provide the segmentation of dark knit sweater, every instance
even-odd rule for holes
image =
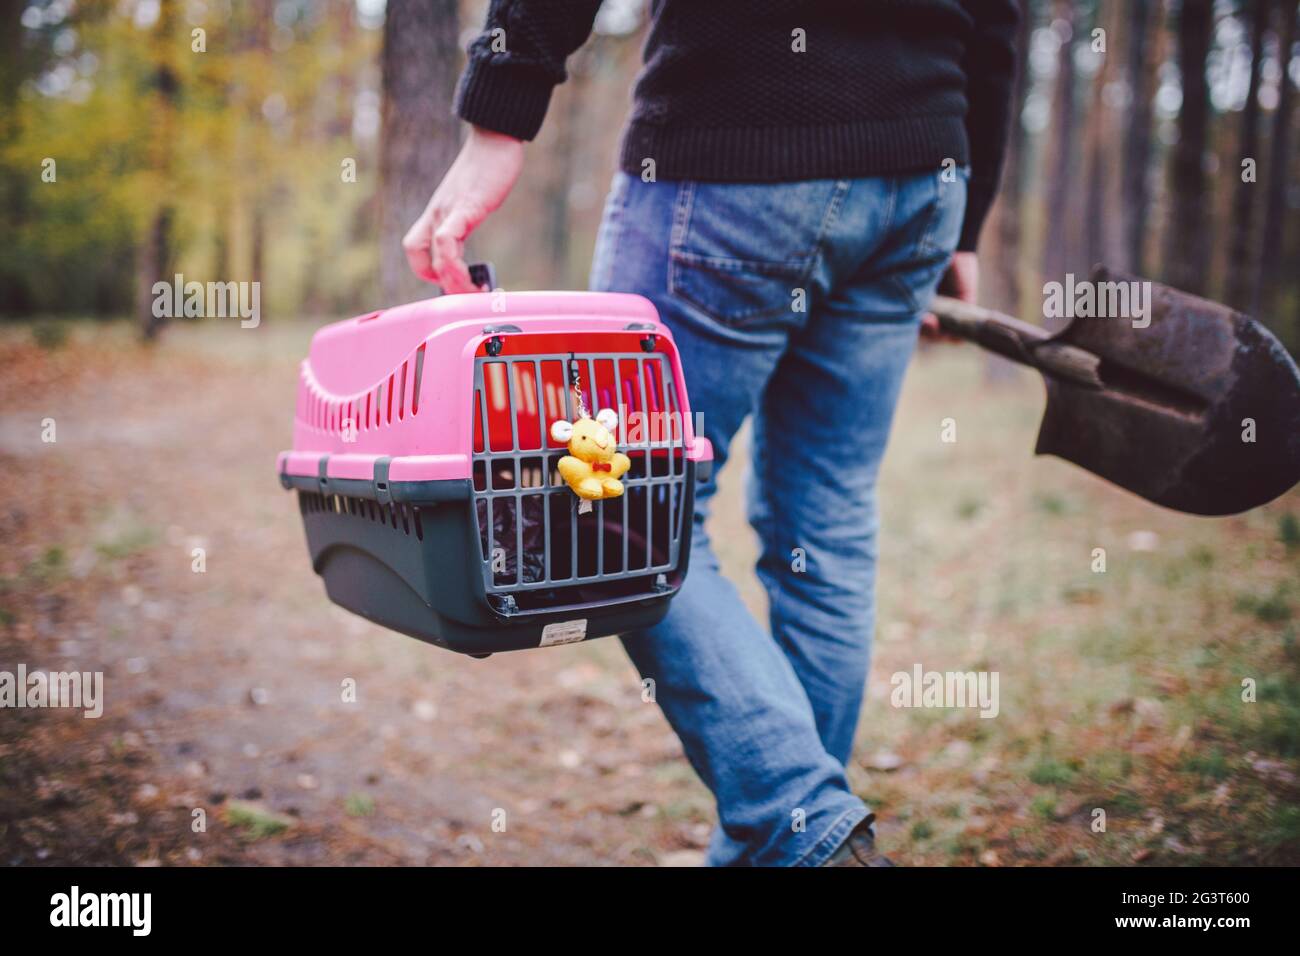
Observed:
[[[652,0],[652,22],[621,152],[621,168],[638,176],[652,158],[656,178],[759,182],[885,175],[939,168],[946,158],[971,166],[971,187],[960,249],[973,250],[995,192],[1008,133],[1018,0]],[[538,134],[554,86],[565,79],[565,59],[589,36],[600,0],[492,0],[484,33],[473,42],[456,97],[456,113],[470,123],[526,140]]]

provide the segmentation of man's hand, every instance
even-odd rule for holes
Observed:
[[[973,252],[956,252],[953,257],[947,271],[939,284],[938,291],[942,294],[950,296],[964,302],[975,303],[978,295],[979,273],[977,255]],[[949,335],[941,331],[937,317],[928,312],[922,319],[920,333],[922,338],[933,341],[946,342],[961,342],[960,338]]]
[[[464,243],[472,231],[492,212],[502,204],[519,177],[523,161],[523,143],[508,136],[473,126],[469,137],[425,209],[403,239],[403,246],[411,268],[421,278],[440,285],[444,293],[476,292],[464,260]]]

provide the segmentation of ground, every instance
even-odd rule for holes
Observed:
[[[274,454],[289,444],[296,366],[312,329],[306,324],[177,326],[152,350],[136,344],[129,326],[81,324],[73,327],[16,324],[0,332],[0,670],[103,670],[107,700],[100,720],[64,710],[0,710],[0,861],[6,864],[696,864],[715,818],[712,802],[614,639],[470,660],[376,627],[332,606],[309,566],[296,505],[274,480]],[[1235,519],[1194,519],[1152,507],[1062,462],[1030,455],[1043,392],[1029,373],[990,385],[974,350],[948,346],[922,355],[910,374],[884,474],[879,617],[872,678],[849,778],[878,811],[882,846],[911,864],[1300,864],[1300,659],[1295,611],[1300,597],[1300,494]],[[925,668],[998,672],[1000,713],[891,706],[891,674]],[[740,510],[741,473],[731,469],[713,531],[728,569],[759,613],[764,601],[748,569],[755,547]],[[947,418],[955,420],[956,442],[941,441]],[[345,680],[355,680],[356,702],[342,700]]]

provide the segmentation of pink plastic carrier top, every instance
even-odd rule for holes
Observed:
[[[475,357],[565,353],[635,353],[649,344],[666,358],[681,407],[675,408],[657,372],[661,364],[642,365],[597,359],[581,370],[580,385],[590,413],[609,406],[620,414],[620,445],[637,432],[637,412],[649,432],[667,415],[681,423],[687,460],[712,460],[708,439],[694,435],[684,379],[672,335],[648,300],[629,294],[574,292],[498,292],[446,296],[420,301],[328,325],[316,333],[300,371],[292,450],[279,455],[278,468],[282,475],[371,480],[378,460],[387,458],[390,482],[470,479],[473,451],[483,451],[483,417],[486,412],[493,447],[509,438],[509,405],[514,407],[520,449],[563,448],[549,437],[549,424],[566,416],[567,369],[560,360],[520,365],[511,396],[504,380],[484,382],[487,402],[475,398]],[[497,427],[503,414],[506,428]]]

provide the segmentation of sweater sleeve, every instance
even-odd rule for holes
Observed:
[[[467,122],[522,140],[532,140],[540,130],[553,88],[566,79],[565,61],[589,36],[601,0],[491,0],[484,31],[469,45],[467,65],[459,81],[454,107],[456,114]]]
[[[1016,71],[1016,34],[1021,14],[1019,0],[960,0],[975,24],[962,63],[967,77],[968,110],[966,124],[971,160],[971,176],[967,210],[958,247],[962,252],[976,249],[981,228],[996,195],[1008,139],[1012,107],[1011,101]]]

